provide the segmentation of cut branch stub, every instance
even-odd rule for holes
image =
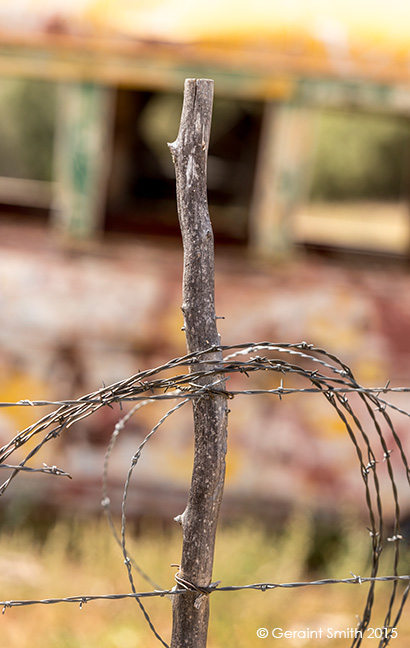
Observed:
[[[213,235],[208,209],[207,194],[207,158],[212,114],[213,84],[211,80],[186,79],[183,106],[179,132],[176,141],[169,145],[176,171],[177,205],[184,250],[183,293],[183,311],[188,352],[197,352],[220,343],[216,325],[214,289],[214,258]],[[216,530],[224,483],[225,467],[227,412],[225,395],[216,392],[224,389],[224,374],[215,374],[211,377],[202,377],[201,383],[204,387],[204,395],[193,401],[194,435],[195,442],[193,471],[187,506],[180,519],[183,532],[183,547],[179,579],[200,588],[211,584]],[[199,597],[196,591],[173,598],[173,627],[171,647],[202,648],[206,647],[209,609],[208,597]],[[207,364],[201,369],[212,368],[222,360],[222,352],[217,350],[203,357]],[[218,383],[210,392],[206,393],[206,385]]]

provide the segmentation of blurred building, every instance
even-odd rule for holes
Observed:
[[[9,199],[53,200],[54,225],[73,237],[85,237],[105,228],[140,230],[147,218],[131,223],[148,199],[154,219],[160,211],[166,228],[167,200],[172,199],[172,167],[162,138],[177,135],[163,127],[172,125],[185,78],[202,76],[214,79],[217,102],[210,165],[210,202],[225,208],[225,215],[214,220],[222,235],[247,240],[260,253],[273,254],[290,246],[293,240],[326,242],[326,237],[336,238],[320,214],[306,226],[303,218],[294,215],[305,201],[314,146],[315,107],[339,108],[406,117],[409,110],[407,4],[397,1],[386,10],[382,3],[334,3],[326,9],[321,2],[270,3],[266,0],[250,3],[204,3],[191,7],[185,2],[74,2],[69,5],[56,0],[45,3],[28,0],[12,7],[5,3],[0,8],[0,73],[3,77],[50,80],[59,84],[54,180],[50,195],[44,186],[8,184],[1,191]],[[404,250],[392,234],[381,239],[363,237],[358,246]]]
[[[365,204],[355,216],[325,205],[312,211],[308,198],[315,148],[317,111],[324,108],[408,118],[410,99],[408,80],[410,7],[397,0],[385,11],[381,3],[335,3],[326,11],[320,1],[232,3],[136,2],[27,2],[0,4],[0,75],[4,78],[36,79],[58,84],[53,174],[50,182],[27,178],[0,178],[0,200],[6,212],[35,208],[46,215],[43,220],[1,221],[0,299],[3,306],[0,343],[4,357],[1,399],[42,398],[51,385],[54,399],[78,395],[184,352],[180,312],[181,251],[168,243],[178,232],[174,194],[173,166],[165,142],[176,138],[185,79],[190,76],[215,79],[215,109],[209,163],[209,199],[217,246],[217,304],[225,319],[219,328],[226,344],[266,339],[286,341],[306,339],[334,351],[353,367],[362,382],[380,386],[390,379],[410,384],[408,275],[409,229],[406,190],[393,210]],[[355,502],[357,468],[343,429],[326,409],[308,400],[298,408],[242,403],[233,411],[227,489],[232,507],[259,501],[261,507],[319,500],[329,509],[340,494]],[[179,511],[189,477],[191,449],[188,418],[173,442],[154,443],[135,494],[133,513]],[[104,450],[116,420],[111,411],[60,442],[63,467],[78,476],[64,496],[92,494],[84,506],[98,506],[98,490]],[[113,480],[120,489],[132,448],[152,421],[148,416],[130,430]],[[0,434],[5,441],[12,428],[27,425],[27,410],[2,410]],[[308,249],[349,253],[343,258],[305,255]]]

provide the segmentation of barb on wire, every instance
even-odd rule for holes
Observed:
[[[233,591],[239,589],[270,589],[336,583],[369,583],[368,593],[359,629],[364,630],[368,627],[375,598],[375,584],[381,580],[391,582],[392,588],[385,616],[385,626],[389,625],[392,618],[399,619],[409,592],[409,584],[399,600],[398,583],[409,580],[409,576],[399,574],[400,541],[402,537],[400,522],[401,515],[397,471],[402,469],[410,486],[410,469],[403,445],[390,416],[392,412],[409,416],[408,412],[386,400],[386,395],[394,393],[410,393],[410,387],[365,387],[357,382],[350,368],[333,354],[303,341],[298,343],[277,343],[265,342],[213,347],[176,358],[155,368],[139,372],[131,377],[87,394],[77,400],[39,401],[21,400],[15,403],[0,403],[0,407],[27,407],[52,406],[56,408],[22,431],[0,449],[0,466],[8,468],[12,472],[0,486],[0,496],[5,492],[14,478],[22,472],[41,472],[72,477],[56,467],[30,468],[27,464],[45,445],[67,431],[74,424],[104,407],[133,403],[131,409],[117,422],[104,459],[102,503],[111,530],[122,551],[132,592],[126,596],[135,598],[157,639],[167,646],[156,630],[140,600],[146,596],[176,595],[180,590],[162,590],[130,556],[126,539],[126,509],[130,482],[146,444],[169,417],[189,401],[218,394],[233,399],[240,396],[269,395],[283,399],[295,394],[321,394],[342,422],[355,452],[368,513],[371,553],[370,576],[339,580],[328,579],[304,583],[269,583],[212,589],[212,591]],[[133,453],[124,483],[120,533],[115,528],[111,513],[108,486],[109,463],[115,445],[128,421],[145,405],[163,400],[176,402],[149,432]],[[393,546],[392,576],[378,577],[381,555],[387,543]],[[254,373],[262,371],[276,379],[267,389],[237,383],[250,381]],[[133,569],[154,587],[154,592],[145,594],[137,591],[133,576]],[[387,537],[385,518],[386,496],[392,501],[394,513],[393,529]],[[31,449],[23,460],[14,464],[7,461],[29,441]],[[224,352],[222,361],[209,362],[210,354],[216,350]],[[90,597],[75,597],[61,600],[83,604]],[[381,487],[381,470],[387,477],[389,488]],[[232,389],[221,388],[221,383],[233,378]],[[215,380],[206,386],[202,385],[202,378],[215,376]],[[356,636],[351,648],[357,648],[362,640]],[[388,637],[381,640],[379,647],[387,645]],[[20,603],[4,602],[6,608]],[[41,602],[57,602],[61,599],[49,599]],[[392,453],[398,457],[393,466]]]

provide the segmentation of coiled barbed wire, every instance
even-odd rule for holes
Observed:
[[[239,589],[269,589],[340,583],[358,584],[369,583],[369,589],[364,609],[352,647],[360,646],[364,630],[368,627],[374,602],[376,583],[382,580],[393,583],[383,626],[390,628],[392,617],[396,626],[409,593],[409,576],[398,573],[401,540],[399,491],[396,478],[397,464],[394,468],[391,459],[392,450],[397,450],[409,487],[410,469],[403,445],[390,416],[391,411],[409,416],[408,412],[386,400],[386,394],[410,392],[410,388],[390,386],[367,388],[357,383],[350,368],[333,354],[305,342],[293,343],[260,342],[214,347],[179,357],[155,368],[139,372],[133,376],[85,395],[76,400],[42,401],[21,400],[14,403],[0,403],[0,407],[24,407],[53,406],[57,408],[17,434],[0,449],[0,468],[7,468],[10,473],[0,486],[0,496],[6,491],[15,477],[23,472],[43,472],[51,475],[71,477],[67,472],[55,466],[32,467],[27,465],[45,445],[77,423],[102,408],[134,402],[135,406],[118,421],[113,432],[104,461],[102,504],[114,536],[121,548],[132,592],[127,595],[82,596],[38,601],[2,601],[4,608],[37,603],[77,602],[81,605],[96,598],[134,597],[156,637],[166,647],[140,600],[146,596],[183,595],[193,584],[171,590],[163,590],[142,570],[129,554],[126,541],[127,498],[131,478],[144,448],[163,423],[176,411],[192,400],[223,394],[231,400],[239,396],[272,395],[281,399],[297,393],[322,394],[342,422],[356,453],[369,519],[369,531],[371,543],[371,567],[369,576],[286,584],[269,583],[238,586],[211,587],[210,591],[235,591]],[[145,405],[163,400],[178,401],[148,433],[131,458],[124,484],[121,513],[121,531],[117,532],[111,515],[107,476],[109,461],[116,441],[130,419]],[[280,385],[267,388],[222,389],[220,383],[236,375],[250,381],[253,373],[262,371],[280,375]],[[379,473],[380,452],[386,467],[394,511],[393,533],[387,538],[385,532],[384,505]],[[393,573],[387,576],[378,576],[381,554],[387,542],[393,544]],[[39,438],[38,442],[18,464],[7,463],[10,456],[34,438]],[[155,588],[151,593],[137,592],[133,577],[133,568]],[[307,386],[284,386],[286,377],[307,382]],[[216,350],[224,352],[223,360],[210,363],[209,358]],[[407,585],[398,602],[398,583],[405,581]],[[201,385],[203,376],[216,378],[211,384]],[[392,638],[388,635],[380,640],[379,647],[386,646]],[[395,447],[388,446],[387,438]],[[168,375],[176,370],[182,373]]]

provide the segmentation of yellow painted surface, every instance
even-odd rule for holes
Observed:
[[[17,368],[13,369],[10,365],[3,365],[0,374],[0,402],[13,403],[22,400],[34,400],[43,398],[46,391],[44,382],[36,378],[28,373]],[[0,409],[0,445],[7,443],[13,436],[22,431],[34,423],[49,410],[44,407],[33,407],[29,406],[4,407]],[[28,452],[38,445],[41,439],[39,436],[33,436],[23,448],[17,450],[12,456],[11,463],[15,464],[27,456]],[[50,455],[56,448],[50,450],[46,444],[41,454],[41,462],[47,462]]]
[[[11,370],[7,366],[7,372],[2,372],[0,376],[0,401],[13,403],[23,399],[30,400],[40,399],[44,397],[45,390],[45,386],[43,382],[32,377],[28,373],[17,370]],[[6,417],[16,429],[16,433],[37,420],[43,414],[41,409],[28,407],[17,407],[3,408],[0,413],[2,417]]]
[[[104,30],[113,29],[123,34],[142,36],[146,35],[178,41],[229,44],[235,45],[257,41],[261,48],[268,42],[275,43],[275,47],[296,51],[295,40],[306,44],[306,49],[312,54],[327,50],[342,55],[354,52],[366,54],[369,59],[376,56],[377,49],[394,50],[399,54],[407,52],[410,14],[410,5],[400,0],[388,3],[365,0],[359,4],[353,0],[330,2],[323,0],[277,0],[235,1],[203,0],[193,3],[187,0],[166,0],[146,1],[122,0],[121,4],[114,0],[95,0],[86,6],[83,16]],[[369,51],[364,50],[369,42],[373,44],[373,49]]]
[[[104,42],[109,48],[126,47],[133,48],[136,42],[149,47],[153,44],[193,48],[181,53],[185,60],[194,63],[193,55],[200,53],[209,61],[248,68],[257,66],[261,70],[273,68],[324,74],[345,78],[356,76],[404,80],[408,77],[410,4],[402,0],[387,2],[364,0],[360,3],[350,0],[332,2],[321,0],[245,0],[239,3],[235,0],[199,0],[195,2],[187,0],[90,0],[67,2],[60,0],[28,0],[18,3],[17,7],[5,0],[0,1],[1,42],[13,33],[36,38],[40,35],[59,39],[58,47],[66,48],[71,46],[78,47],[94,41]]]

